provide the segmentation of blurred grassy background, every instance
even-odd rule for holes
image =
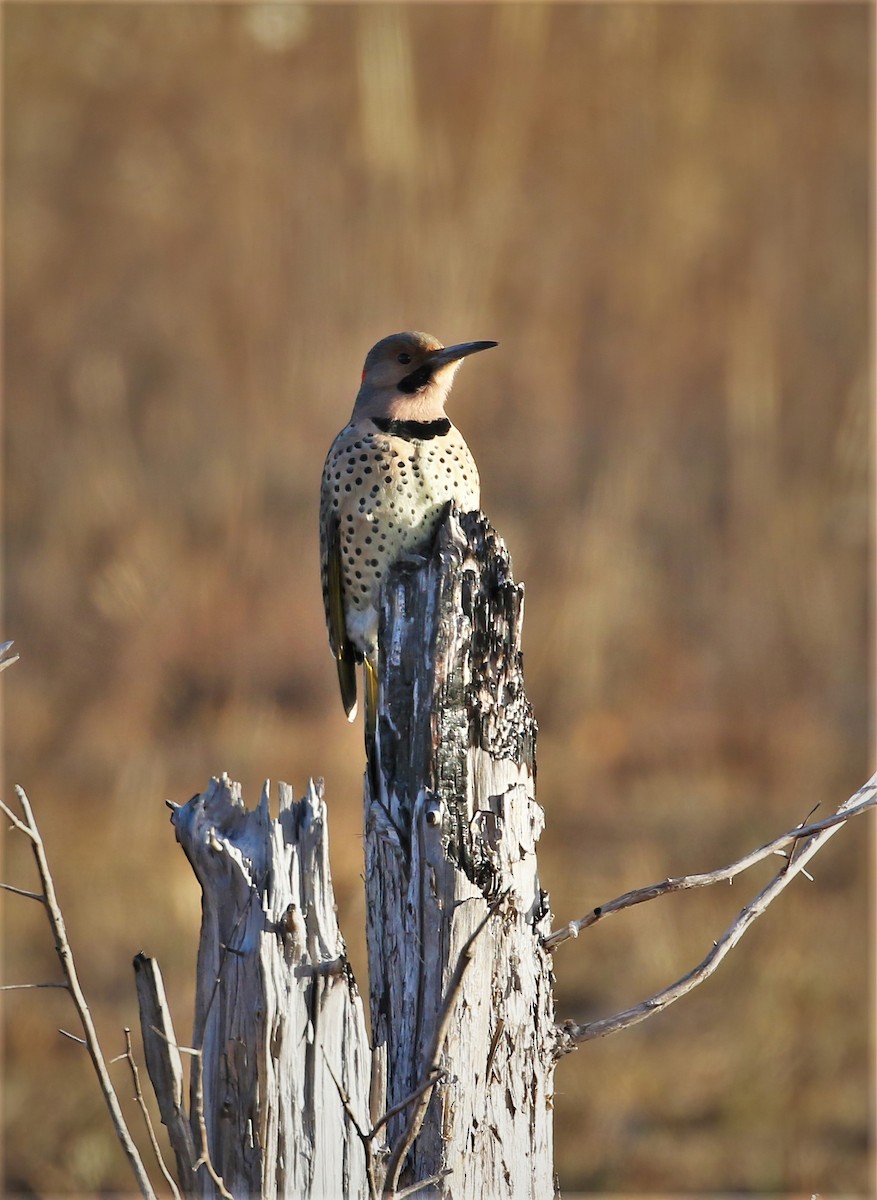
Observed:
[[[23,658],[6,676],[7,783],[25,783],[44,829],[69,927],[108,1055],[122,1051],[122,1025],[138,1025],[129,958],[141,948],[161,960],[180,1037],[187,1040],[199,908],[197,889],[166,820],[165,796],[182,802],[226,768],[254,803],[263,778],[327,778],[334,870],[343,926],[362,983],[361,730],[345,725],[323,626],[317,567],[316,497],[324,451],[348,415],[368,346],[396,328],[422,328],[447,341],[496,337],[501,349],[463,368],[451,405],[481,467],[484,508],[508,542],[527,592],[527,684],[540,724],[540,796],[548,821],[540,862],[558,922],[664,874],[712,868],[848,795],[868,774],[869,272],[868,5],[133,5],[18,4],[5,7],[6,621]],[[840,834],[815,864],[815,884],[795,884],[705,987],[661,1017],[562,1061],[557,1074],[557,1164],[567,1190],[863,1193],[868,1189],[869,1064],[865,826]],[[16,993],[6,1003],[6,1193],[131,1189],[82,1050],[55,1032],[75,1022],[62,994]],[[690,968],[765,876],[713,894],[673,898],[618,918],[557,952],[558,1015],[588,1019],[630,1004]],[[15,899],[5,907],[8,980],[58,977],[42,914]],[[32,885],[27,848],[8,838],[4,878]]]

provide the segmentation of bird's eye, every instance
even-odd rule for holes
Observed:
[[[403,352],[397,356],[397,361],[403,365],[411,363],[411,355]]]

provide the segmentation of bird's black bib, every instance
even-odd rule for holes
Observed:
[[[399,437],[407,441],[415,441],[430,440],[434,438],[447,435],[451,427],[450,419],[442,418],[428,422],[424,422],[413,420],[401,421],[388,418],[372,418],[373,422],[381,432],[393,436]]]

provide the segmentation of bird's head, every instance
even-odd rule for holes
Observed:
[[[433,420],[441,417],[454,376],[464,357],[498,345],[493,341],[475,341],[445,347],[435,337],[419,332],[405,332],[388,336],[372,347],[365,360],[361,385],[354,410],[354,418],[383,417],[404,420]]]

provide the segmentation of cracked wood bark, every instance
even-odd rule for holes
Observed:
[[[494,899],[508,893],[474,948],[474,958],[455,1004],[442,1059],[446,1080],[434,1093],[400,1183],[412,1183],[450,1171],[432,1194],[455,1198],[544,1197],[553,1195],[552,1098],[555,1039],[550,960],[539,940],[550,928],[547,898],[538,881],[535,852],[544,817],[534,797],[536,724],[523,689],[520,644],[524,589],[513,582],[507,549],[481,514],[450,514],[439,530],[429,563],[415,569],[396,567],[383,591],[376,796],[365,783],[367,923],[373,1044],[387,1047],[387,1108],[403,1100],[421,1083],[437,1017],[461,948]],[[390,1145],[403,1133],[407,1113],[389,1123]]]
[[[204,1112],[211,1162],[233,1197],[351,1198],[368,1196],[364,1148],[346,1113],[339,1089],[343,1090],[361,1127],[367,1128],[370,1057],[362,1004],[347,963],[345,945],[338,926],[328,860],[326,812],[321,790],[312,783],[303,799],[293,803],[290,787],[281,783],[278,817],[270,816],[267,784],[257,809],[245,810],[239,787],[225,776],[173,814],[176,833],[202,887],[202,920],[197,977],[194,1042],[202,1047]],[[197,1174],[203,1196],[219,1193],[202,1166]],[[195,1094],[191,1095],[190,1114],[196,1149],[200,1145]]]

